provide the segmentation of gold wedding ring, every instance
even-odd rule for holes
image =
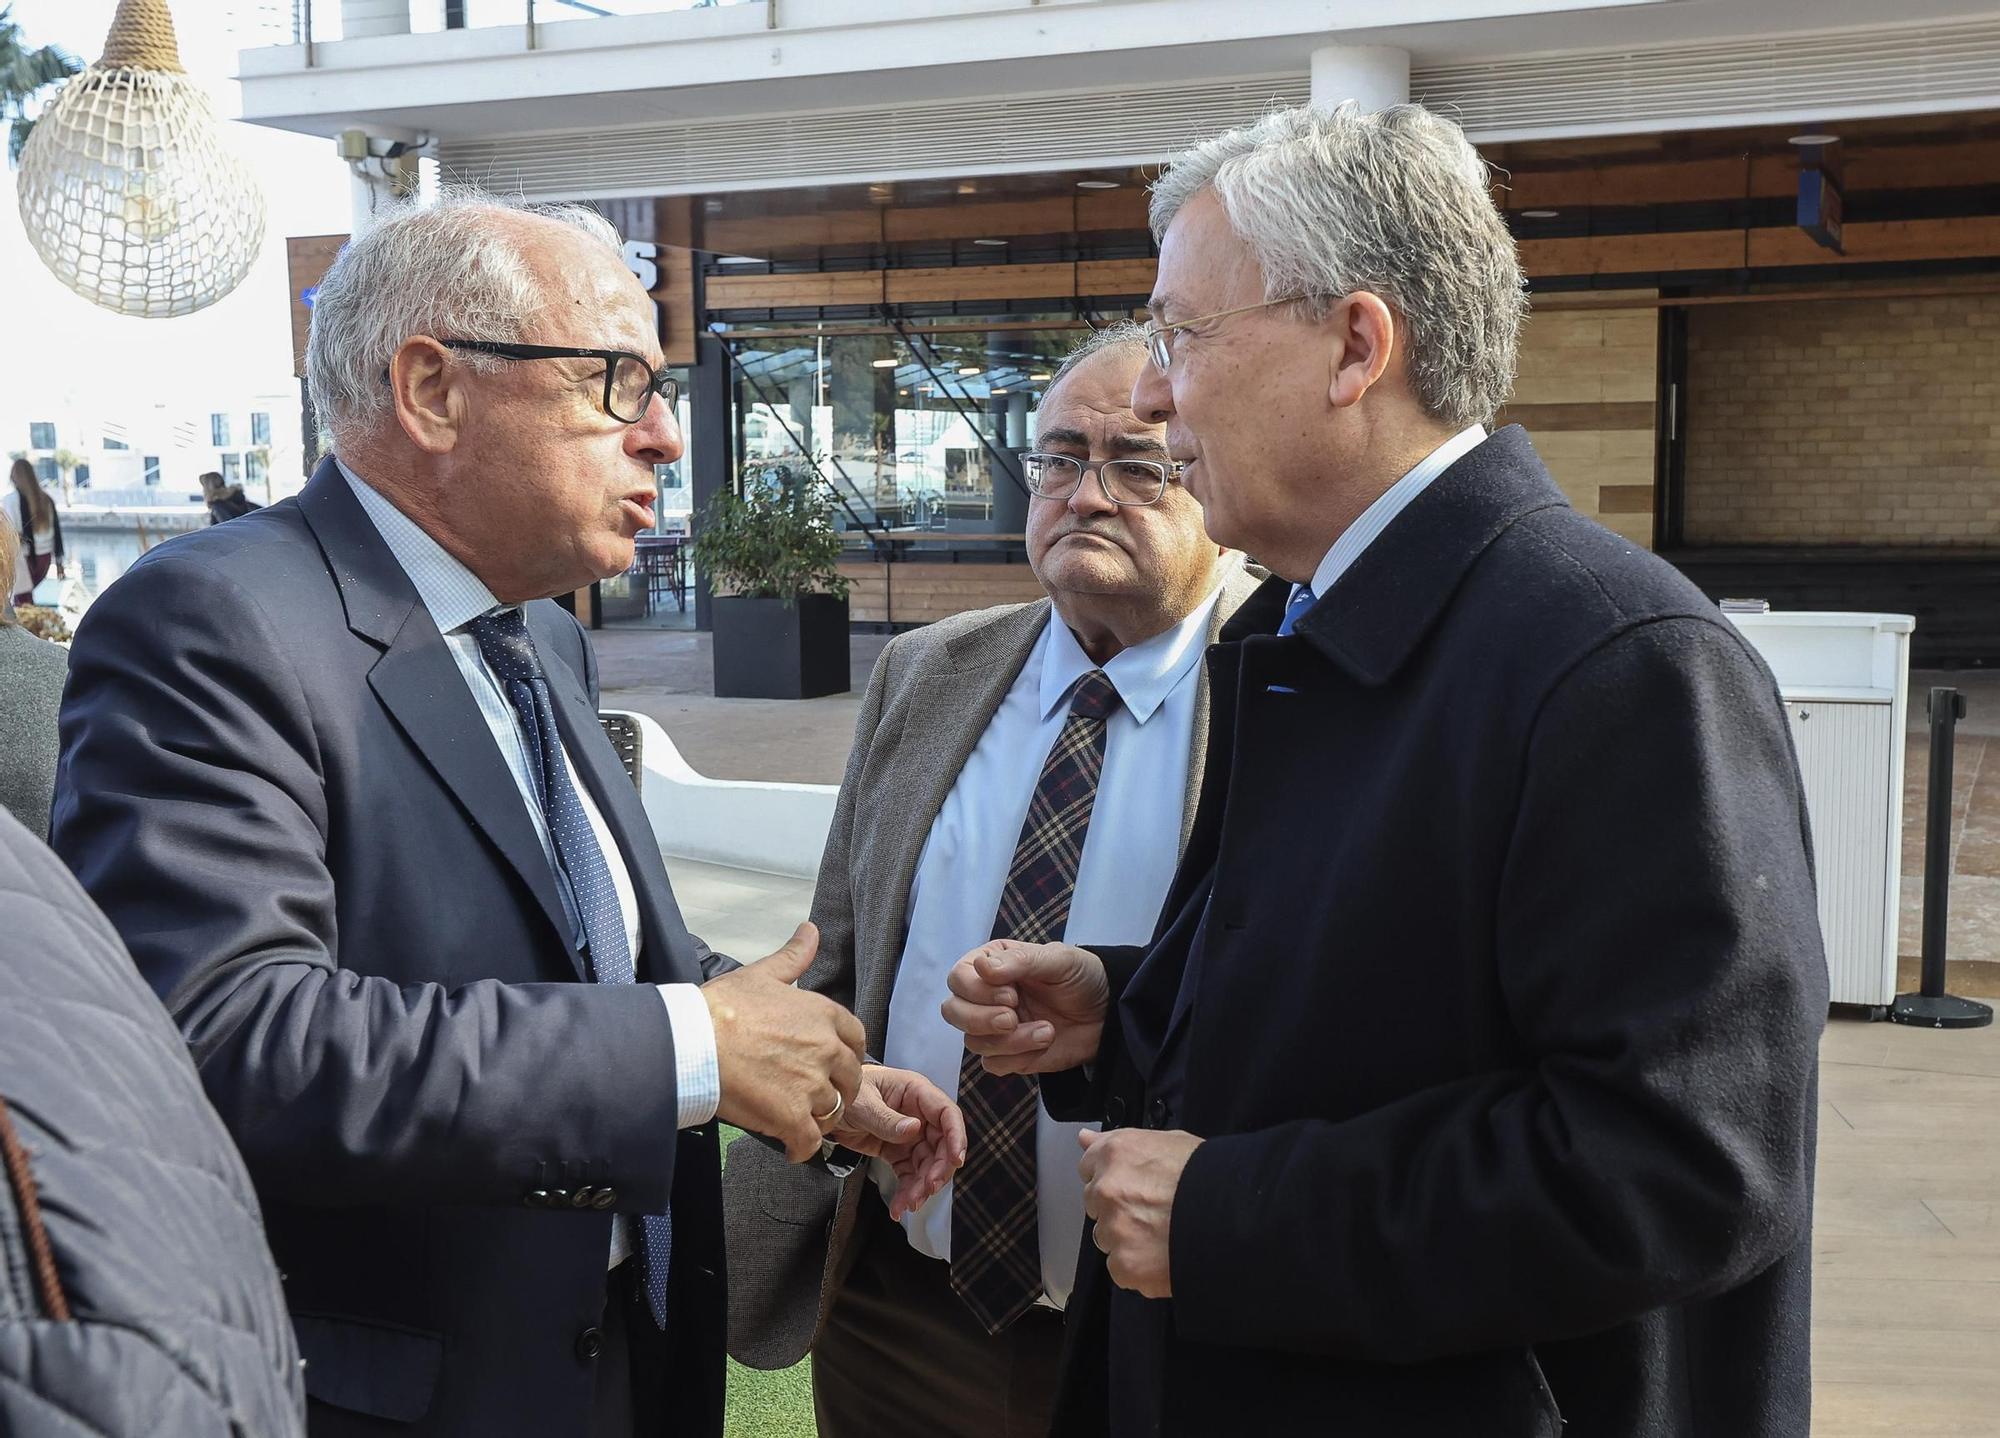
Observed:
[[[817,1114],[810,1116],[817,1125],[825,1126],[838,1118],[844,1109],[844,1097],[837,1094],[835,1105],[824,1115]]]

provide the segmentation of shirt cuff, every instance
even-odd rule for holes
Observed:
[[[677,1127],[684,1129],[704,1124],[716,1115],[720,1099],[719,1061],[712,1019],[699,985],[682,983],[657,986],[669,1016],[674,1045],[676,1069]]]

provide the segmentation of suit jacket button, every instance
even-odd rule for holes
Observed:
[[[596,1195],[596,1190],[589,1186],[582,1186],[572,1192],[569,1199],[570,1206],[575,1209],[585,1209],[590,1207]]]
[[[568,1190],[558,1189],[546,1190],[547,1206],[557,1208],[568,1206],[570,1195]]]
[[[1160,1098],[1155,1098],[1149,1106],[1147,1126],[1154,1129],[1160,1129],[1165,1127],[1168,1121],[1168,1106],[1165,1100]]]
[[[575,1341],[574,1350],[578,1359],[585,1362],[593,1361],[601,1353],[602,1343],[602,1335],[600,1329],[593,1327],[586,1327],[580,1331]]]
[[[1109,1129],[1121,1126],[1125,1123],[1126,1106],[1122,1097],[1112,1096],[1107,1103],[1103,1127]]]
[[[543,1208],[550,1205],[550,1195],[546,1190],[536,1189],[527,1193],[523,1199],[525,1206],[532,1208]]]
[[[617,1202],[616,1190],[608,1185],[597,1190],[591,1205],[598,1210],[608,1210]]]

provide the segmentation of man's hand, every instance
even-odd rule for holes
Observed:
[[[966,1137],[962,1114],[956,1104],[928,1078],[911,1071],[870,1064],[862,1067],[860,1088],[828,1131],[829,1138],[854,1152],[886,1160],[900,1180],[889,1206],[892,1219],[898,1220],[927,1202],[965,1161]]]
[[[1188,1159],[1203,1140],[1189,1132],[1121,1129],[1104,1134],[1086,1130],[1077,1135],[1084,1152],[1078,1168],[1084,1180],[1085,1213],[1095,1221],[1093,1240],[1106,1257],[1110,1278],[1120,1286],[1152,1299],[1171,1298],[1169,1227],[1175,1196]]]
[[[818,930],[807,922],[775,953],[701,986],[715,1029],[721,1093],[718,1117],[741,1128],[781,1141],[791,1162],[803,1162],[819,1152],[823,1128],[856,1095],[865,1037],[859,1020],[828,998],[791,987],[810,965],[817,950]]]
[[[952,995],[940,1008],[947,1022],[966,1034],[966,1049],[981,1056],[987,1072],[998,1074],[1054,1073],[1091,1061],[1097,1053],[1108,1004],[1108,983],[1101,960],[1084,949],[1062,944],[1027,944],[1003,938],[966,954],[950,971],[946,980]]]

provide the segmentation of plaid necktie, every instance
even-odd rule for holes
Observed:
[[[951,1285],[989,1333],[999,1333],[1027,1310],[1043,1292],[1038,1229],[1036,1139],[1040,1087],[1032,1076],[991,1075],[969,1050],[962,1059],[958,1096],[967,1128],[967,1157],[954,1182],[951,1233]],[[1062,940],[1106,749],[1107,719],[1121,704],[1116,690],[1100,669],[1079,680],[1068,716],[1043,766],[1016,848],[994,925],[993,936],[1038,943]]]
[[[607,862],[569,773],[554,716],[546,673],[519,609],[509,609],[475,618],[466,627],[518,713],[540,805],[556,852],[556,881],[595,983],[628,984],[635,982],[635,966],[616,889]],[[656,1325],[665,1328],[667,1282],[672,1234],[670,1214],[641,1216],[637,1236],[645,1292]]]

